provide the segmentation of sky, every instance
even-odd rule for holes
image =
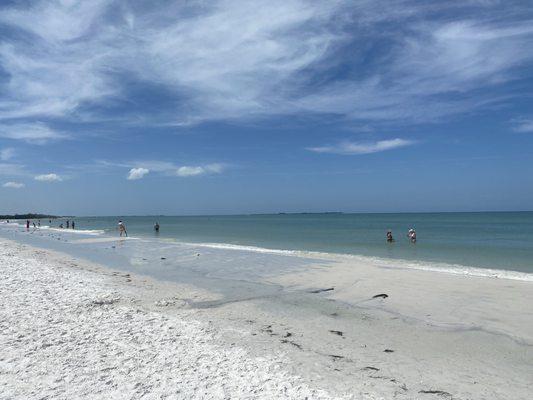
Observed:
[[[207,1],[77,0],[17,1],[0,1],[0,213],[42,212],[63,215],[178,215],[342,211],[346,212],[501,211],[533,210],[533,1],[468,0],[437,2],[402,0],[391,1],[217,0]]]

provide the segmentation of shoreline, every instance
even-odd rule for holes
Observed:
[[[154,240],[184,246],[193,246],[203,248],[250,252],[263,254],[282,255],[304,258],[313,258],[337,262],[349,261],[375,264],[376,266],[386,268],[392,264],[397,268],[435,272],[445,274],[482,277],[513,280],[533,282],[533,273],[510,269],[483,267],[436,261],[432,261],[398,258],[389,258],[359,254],[329,252],[295,249],[282,249],[218,242],[192,242],[182,241],[174,238],[141,236],[129,236],[121,239],[126,240]],[[111,236],[103,230],[73,229],[61,229],[44,225],[36,229],[59,234],[64,233],[78,235],[87,235],[88,238],[76,239],[77,243],[113,242],[117,240],[117,236]],[[16,226],[23,229],[23,225],[12,222],[8,223],[2,222],[4,226]]]
[[[134,301],[105,304],[110,311],[119,306],[138,307],[173,318],[209,324],[217,333],[220,346],[225,349],[237,347],[246,352],[248,358],[275,358],[289,376],[299,376],[306,388],[325,392],[314,392],[309,398],[319,398],[325,393],[342,398],[365,398],[432,399],[441,397],[459,399],[526,399],[528,378],[533,370],[530,363],[533,339],[532,314],[526,307],[533,300],[530,282],[433,273],[425,271],[357,264],[353,260],[333,261],[302,266],[287,272],[266,274],[263,282],[283,289],[263,296],[238,297],[232,300],[201,287],[177,282],[161,282],[131,271],[112,272],[109,266],[98,266],[62,253],[56,253],[11,241],[12,246],[25,247],[54,265],[62,262],[66,272],[73,267],[96,271],[96,275],[120,280],[113,290],[127,293],[123,297]],[[389,298],[372,298],[383,291]],[[316,292],[316,289],[333,287],[331,291]],[[511,391],[505,389],[509,382],[514,382]]]
[[[184,399],[199,398],[219,399],[251,396],[262,399],[279,398],[298,399],[302,396],[320,399],[334,399],[325,390],[313,388],[300,377],[284,371],[284,354],[276,354],[269,357],[252,357],[242,348],[228,345],[220,338],[221,334],[212,324],[194,318],[194,313],[174,297],[164,299],[184,286],[154,281],[149,278],[110,270],[104,267],[77,260],[63,254],[2,239],[0,243],[0,259],[3,265],[1,290],[4,307],[0,310],[3,352],[0,368],[3,383],[0,398],[21,399],[50,397],[73,398],[93,397],[106,398],[120,398],[167,397]]]

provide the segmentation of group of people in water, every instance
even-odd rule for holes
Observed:
[[[69,228],[75,229],[75,222],[73,221],[66,220],[66,229],[71,229]],[[64,229],[64,227],[63,223],[60,223],[59,228]]]
[[[125,223],[121,220],[118,221],[118,226],[119,234],[121,237],[123,236],[127,237],[128,236],[125,224],[123,224]],[[157,221],[154,225],[154,230],[157,234],[159,232],[160,226],[158,222]]]
[[[26,229],[29,230],[30,228],[30,223],[35,229],[41,227],[41,221],[39,220],[38,219],[37,223],[34,221],[30,221],[28,218],[26,221]],[[66,227],[68,229],[75,229],[75,221],[66,220]],[[61,222],[58,227],[62,229],[66,228],[63,223]],[[53,223],[51,222],[53,221],[49,220],[49,224]],[[9,223],[9,220],[6,221]]]
[[[411,243],[416,243],[417,239],[416,233],[415,229],[412,228],[408,230],[407,236]],[[392,234],[392,230],[388,230],[386,235],[386,239],[388,243],[391,243],[395,241]]]
[[[118,220],[118,225],[119,235],[127,237],[128,236],[125,224],[122,220]],[[416,243],[417,239],[417,235],[415,229],[412,228],[408,230],[407,236],[411,243]],[[396,242],[392,234],[392,230],[389,229],[386,234],[386,239],[388,243]],[[75,229],[75,221],[66,220],[66,229],[71,229],[69,228]],[[154,227],[154,231],[159,234],[160,227],[159,223],[155,221]],[[41,226],[40,220],[38,220],[37,223],[33,222],[33,227],[36,228]],[[30,226],[30,220],[26,220],[26,229],[29,230]],[[58,228],[64,229],[64,224],[60,223]],[[51,219],[49,222],[51,223]]]
[[[118,220],[118,227],[119,233],[121,237],[123,236],[127,237],[128,236],[125,224],[122,220]],[[64,229],[66,224],[66,229],[75,229],[75,221],[71,220],[66,220],[64,225],[63,221],[59,224],[59,228]],[[41,227],[41,222],[39,219],[36,224],[35,222],[28,219],[26,222],[26,229],[29,230],[31,224],[35,228]],[[160,226],[157,221],[154,225],[154,230],[157,234],[159,232]],[[52,220],[49,220],[50,225],[51,224]],[[9,223],[9,219],[5,222]]]

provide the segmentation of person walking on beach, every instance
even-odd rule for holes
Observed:
[[[70,222],[68,219],[66,222],[66,228],[69,229],[70,227]]]
[[[30,226],[30,222],[28,219],[26,222],[26,228],[28,231]]]
[[[126,228],[124,224],[121,220],[119,220],[118,225],[119,232],[121,237],[123,236],[123,233],[127,238],[127,232]]]
[[[39,228],[41,225],[41,223],[39,219],[37,224]]]
[[[71,225],[72,227],[72,229],[75,229],[75,223],[73,220]]]

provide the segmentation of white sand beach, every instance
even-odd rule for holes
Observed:
[[[0,399],[84,398],[269,399],[530,399],[533,371],[533,282],[468,276],[365,265],[353,258],[318,260],[316,266],[271,276],[265,280],[285,288],[277,296],[224,302],[219,295],[193,285],[156,281],[148,277],[111,269],[63,254],[4,239],[0,242],[0,347]]]

